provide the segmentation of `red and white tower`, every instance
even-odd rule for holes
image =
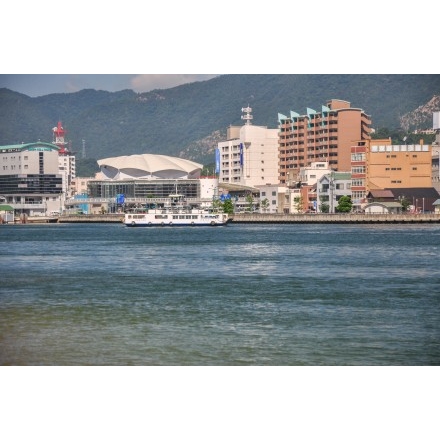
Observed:
[[[59,147],[60,147],[59,154],[64,155],[64,154],[68,154],[67,147],[67,143],[65,140],[65,136],[66,132],[62,126],[60,121],[59,121],[56,128],[55,126],[53,129],[53,143]]]

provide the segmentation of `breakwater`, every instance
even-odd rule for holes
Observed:
[[[276,224],[301,223],[331,223],[335,224],[340,223],[355,224],[370,223],[403,223],[407,224],[416,223],[440,223],[440,214],[421,214],[417,215],[411,214],[262,214],[256,213],[254,214],[235,214],[231,216],[232,222],[237,224],[244,223],[272,223]],[[58,218],[58,223],[122,223],[124,216],[120,214],[101,214],[97,215],[80,215],[62,216]]]
[[[231,215],[231,223],[240,224],[349,224],[381,224],[385,223],[406,224],[417,224],[440,223],[440,214],[421,214],[417,215],[411,214],[260,214],[257,213],[253,214],[237,214]],[[14,224],[57,223],[123,223],[124,218],[124,214],[99,214],[95,215],[64,215],[57,218],[39,217],[30,217],[23,221],[16,219]]]
[[[124,214],[89,214],[87,215],[63,215],[58,218],[58,223],[122,223],[124,219]]]
[[[233,223],[276,223],[280,224],[297,223],[331,223],[335,224],[340,223],[354,224],[389,223],[440,223],[440,214],[421,214],[417,215],[411,214],[260,214],[234,214],[232,220]]]

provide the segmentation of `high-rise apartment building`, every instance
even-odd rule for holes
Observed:
[[[246,114],[242,118],[247,122],[242,126],[232,126],[227,129],[227,141],[219,142],[216,151],[216,171],[219,177],[219,184],[224,183],[228,183],[252,187],[256,187],[262,185],[271,185],[278,184],[278,129],[271,129],[261,126],[255,126],[250,123],[252,117],[251,113],[252,109],[248,107],[241,110]]]
[[[352,108],[350,102],[332,99],[318,112],[307,107],[307,114],[301,115],[293,111],[287,116],[278,114],[279,130],[279,179],[281,184],[288,185],[289,181],[295,180],[300,168],[309,166],[314,162],[328,162],[330,168],[339,171],[350,171],[351,165],[351,147],[356,140],[370,139],[371,119],[361,108]]]

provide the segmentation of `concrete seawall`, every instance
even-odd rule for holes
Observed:
[[[90,214],[90,215],[65,215],[58,217],[58,223],[122,223],[124,219],[124,214],[100,214],[94,215]]]
[[[236,214],[232,216],[232,224],[257,223],[277,224],[290,223],[343,223],[347,224],[378,223],[440,223],[440,214],[421,214],[417,215],[411,214]],[[80,215],[62,216],[58,218],[58,223],[123,223],[124,216],[120,214],[106,214],[102,215]]]
[[[353,224],[372,223],[440,223],[440,214],[421,214],[417,215],[413,214],[234,214],[232,222],[235,223],[300,223],[349,223]]]

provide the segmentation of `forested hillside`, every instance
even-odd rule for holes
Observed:
[[[0,145],[4,145],[41,140],[52,141],[52,128],[61,120],[74,150],[81,159],[83,139],[86,146],[86,157],[96,159],[118,155],[146,153],[165,154],[183,157],[205,163],[213,162],[213,151],[216,143],[225,136],[227,127],[231,124],[241,124],[241,108],[250,105],[253,109],[253,124],[276,128],[278,113],[288,114],[290,109],[304,115],[308,107],[320,111],[321,105],[334,98],[350,101],[352,106],[361,108],[372,117],[373,126],[377,129],[385,127],[391,130],[401,127],[401,117],[428,103],[435,95],[440,95],[440,75],[223,75],[210,80],[141,94],[128,90],[113,93],[104,91],[88,90],[66,94],[54,94],[33,98],[5,89],[0,89]],[[425,119],[417,119],[417,128],[427,128],[432,126],[432,116],[427,115]]]

